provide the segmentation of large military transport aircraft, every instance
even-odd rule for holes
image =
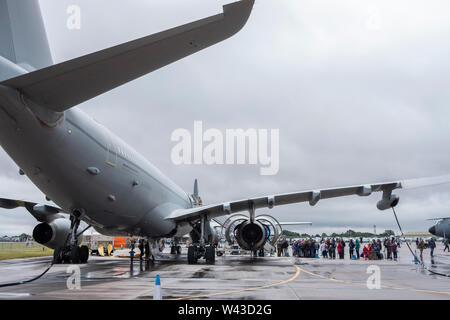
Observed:
[[[194,244],[188,248],[188,263],[196,263],[199,258],[205,258],[207,263],[215,262],[214,232],[209,223],[221,216],[227,218],[226,228],[244,249],[255,250],[262,248],[273,236],[274,218],[266,215],[257,216],[255,210],[308,201],[313,206],[320,200],[351,195],[368,196],[375,192],[381,192],[381,199],[377,205],[378,209],[385,210],[397,205],[399,197],[392,192],[396,189],[450,182],[448,177],[363,184],[355,186],[311,190],[258,197],[201,206],[197,187],[193,194],[186,193],[138,153],[107,129],[80,110],[77,105],[151,72],[231,37],[244,27],[253,8],[254,0],[242,0],[224,6],[222,13],[58,64],[53,64],[38,0],[0,0],[0,144],[18,166],[21,174],[25,174],[56,206],[12,199],[0,199],[0,207],[7,209],[25,207],[39,222],[33,232],[35,240],[55,250],[54,262],[87,262],[88,248],[78,246],[78,238],[84,231],[79,227],[82,220],[104,235],[146,236],[154,244],[162,237],[179,237],[190,232]]]
[[[436,224],[429,228],[429,232],[434,235],[439,237],[443,237],[445,239],[449,239],[450,235],[450,217],[446,217],[442,218],[438,218],[428,219],[429,220],[434,220]]]

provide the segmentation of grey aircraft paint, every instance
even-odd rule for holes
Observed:
[[[39,220],[44,215],[44,221],[57,216],[58,212],[72,213],[77,210],[83,214],[81,218],[105,235],[135,235],[155,238],[185,234],[192,229],[189,223],[204,217],[209,219],[244,211],[250,211],[250,225],[254,222],[256,209],[308,201],[312,207],[323,199],[353,195],[364,197],[382,191],[382,198],[376,206],[382,211],[397,205],[399,197],[391,193],[394,189],[449,183],[450,177],[399,181],[306,191],[266,196],[197,207],[191,197],[118,137],[80,110],[76,105],[233,36],[246,24],[255,0],[243,0],[224,6],[223,13],[82,57],[48,67],[51,58],[37,0],[20,1],[0,0],[2,30],[0,34],[0,107],[0,145],[39,189],[62,209],[42,206],[18,200],[0,199],[0,207],[9,209],[23,205]]]
[[[63,121],[56,128],[47,128],[25,105],[19,92],[0,85],[0,143],[4,149],[36,186],[66,212],[71,212],[77,208],[84,208],[88,214],[84,217],[85,221],[95,226],[97,230],[105,234],[126,235],[130,234],[160,236],[172,233],[177,226],[173,221],[165,220],[163,215],[176,209],[192,207],[189,196],[134,150],[110,131],[77,108],[73,108],[65,112]],[[33,69],[38,69],[51,65],[52,61],[40,12],[38,1],[32,0],[24,1],[0,0],[0,80],[4,80],[24,74]],[[88,168],[98,168],[98,174],[89,173]],[[27,48],[33,48],[33,55]]]
[[[442,237],[448,239],[450,236],[450,217],[448,217],[444,218],[432,219],[433,220],[437,220],[435,225],[429,228],[429,232],[434,235],[440,237]]]
[[[167,219],[168,215],[178,209],[193,208],[193,203],[189,195],[123,141],[103,126],[76,107],[65,107],[64,99],[69,99],[69,94],[76,94],[72,99],[80,102],[167,64],[230,37],[245,24],[253,5],[253,0],[246,0],[224,7],[224,13],[119,46],[48,68],[52,61],[38,1],[34,0],[22,1],[0,0],[0,81],[19,79],[24,79],[27,87],[17,88],[7,81],[0,83],[0,144],[19,167],[42,192],[66,212],[71,213],[77,209],[83,213],[82,220],[94,226],[101,234],[146,236],[155,238],[173,235],[184,235],[193,228],[187,223]],[[136,56],[128,57],[121,63],[113,59],[125,56],[131,52],[140,52],[142,64],[149,64],[148,71],[136,69],[133,75],[130,67],[115,77],[111,75],[108,81],[112,81],[109,88],[105,87],[107,70],[118,69],[104,65],[103,70],[97,69],[98,78],[98,89],[93,82],[93,74],[79,67],[81,62],[93,66],[92,58],[101,65],[106,62],[124,66],[129,62],[136,68]],[[44,98],[31,97],[26,91],[42,83],[48,84],[47,93],[60,96],[58,102],[63,101],[62,109],[57,111],[48,104],[49,95]],[[67,68],[73,68],[78,72],[76,82],[81,84],[80,77],[88,75],[88,88],[78,91],[64,82],[63,75],[70,75]],[[151,48],[158,45],[163,46],[164,53]],[[54,79],[57,72],[62,72],[58,79]],[[167,47],[173,47],[172,52],[167,52]],[[63,82],[63,87],[54,88]],[[157,57],[150,56],[153,51]],[[48,79],[56,81],[49,84]],[[200,43],[194,41],[197,36]],[[39,93],[46,91],[40,88]]]
[[[0,116],[0,141],[4,149],[39,189],[68,213],[77,208],[83,208],[90,214],[85,217],[86,221],[105,230],[124,231],[128,234],[137,234],[161,236],[168,234],[176,228],[173,222],[162,219],[164,211],[192,207],[188,195],[125,143],[104,127],[77,108],[70,109],[65,114],[65,121],[56,128],[48,129],[22,104],[13,101],[18,98],[16,91],[1,87]],[[88,172],[88,168],[97,168],[99,173],[95,175]],[[5,103],[5,97],[9,97],[11,102]]]
[[[0,0],[0,56],[1,56],[29,71],[50,66],[53,62],[40,10],[39,2],[35,0]]]

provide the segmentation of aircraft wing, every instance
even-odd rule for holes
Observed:
[[[312,225],[312,222],[279,222],[279,223],[281,226],[296,225]]]
[[[253,8],[254,0],[242,0],[224,6],[222,13],[113,47],[10,79],[2,82],[0,84],[17,89],[34,102],[53,111],[61,112],[81,103],[183,58],[220,42],[234,35],[245,25]]]
[[[0,198],[0,208],[7,209],[14,209],[19,207],[23,207],[27,209],[39,222],[49,222],[57,218],[61,218],[64,217],[58,213],[64,212],[60,208],[42,204],[37,204],[37,203],[19,200],[8,199]]]
[[[392,195],[392,191],[396,189],[407,189],[447,183],[450,183],[450,175],[438,177],[415,179],[382,183],[368,184],[352,186],[312,190],[281,194],[268,196],[258,197],[191,208],[176,210],[165,219],[170,219],[178,222],[195,220],[202,216],[206,216],[210,219],[239,212],[248,211],[261,208],[272,208],[275,206],[284,205],[302,202],[308,202],[312,207],[320,200],[353,195],[364,196],[368,196],[375,192],[383,192],[382,200],[376,206],[381,210],[388,209],[398,203],[398,197]]]
[[[282,226],[295,225],[312,225],[312,222],[282,222],[278,221],[278,224]],[[212,220],[221,226],[223,227],[227,219],[226,218],[222,216],[223,217],[216,217]]]

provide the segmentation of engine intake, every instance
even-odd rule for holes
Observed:
[[[50,248],[54,249],[65,244],[67,238],[70,232],[71,222],[67,219],[59,218],[47,223],[48,222],[41,223],[36,226],[33,231],[33,237],[35,241]]]
[[[257,221],[251,222],[247,220],[238,225],[235,230],[236,239],[241,248],[245,250],[258,250],[262,248],[267,240],[266,229],[264,225]]]

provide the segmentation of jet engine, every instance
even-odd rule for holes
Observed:
[[[256,251],[264,248],[267,241],[274,247],[281,233],[281,227],[277,220],[271,216],[265,215],[257,216],[253,222],[245,215],[238,214],[230,217],[224,224],[223,230],[225,238],[230,245],[236,240],[240,247],[245,250]]]
[[[257,250],[261,249],[264,245],[267,239],[266,231],[265,227],[259,221],[252,222],[248,220],[241,223],[236,227],[235,232],[236,239],[240,247],[245,250]]]
[[[35,241],[50,248],[54,249],[64,245],[68,236],[70,232],[71,223],[69,219],[58,218],[49,222],[44,222],[39,224],[34,228],[33,233],[33,237]]]

